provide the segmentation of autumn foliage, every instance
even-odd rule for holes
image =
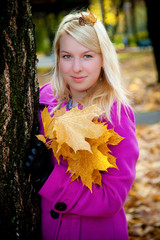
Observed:
[[[102,114],[102,111],[95,105],[94,105],[81,109],[80,111],[77,107],[67,112],[65,107],[61,109],[56,111],[53,117],[51,117],[46,107],[41,113],[44,130],[44,135],[37,135],[38,139],[43,141],[47,147],[52,149],[54,154],[59,164],[61,158],[68,163],[68,167],[67,171],[71,174],[72,181],[80,178],[83,184],[87,186],[92,192],[92,184],[97,184],[101,186],[101,175],[100,171],[107,171],[108,168],[117,168],[116,162],[116,158],[112,154],[108,146],[109,145],[117,145],[123,138],[116,133],[113,129],[107,129],[107,125],[99,121],[98,120],[98,116]]]

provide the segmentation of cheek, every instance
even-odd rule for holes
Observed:
[[[94,77],[97,78],[99,77],[101,71],[101,67],[100,67],[97,65],[93,65],[93,66],[88,68],[88,73]]]
[[[101,71],[101,69],[102,65],[100,61],[94,61],[96,62],[88,63],[87,65],[87,62],[84,66],[84,67],[88,73],[92,73],[95,74],[95,73],[99,74]]]
[[[60,61],[60,65],[58,66],[60,66],[60,70],[62,74],[68,73],[70,70],[70,64],[62,61]]]

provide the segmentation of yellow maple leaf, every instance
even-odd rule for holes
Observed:
[[[54,137],[53,133],[54,119],[52,119],[48,111],[47,107],[45,107],[41,114],[43,124],[44,130],[44,134],[46,138],[52,139]]]
[[[124,138],[120,136],[117,132],[114,131],[114,129],[109,129],[109,131],[111,134],[111,136],[109,140],[110,143],[108,144],[113,145],[117,145],[120,141],[124,139]]]
[[[57,148],[58,144],[52,143],[54,146],[54,150],[55,156],[58,160],[60,156],[63,156],[64,160],[66,160],[68,164],[68,168],[67,171],[72,174],[71,175],[72,181],[76,180],[80,178],[83,184],[87,186],[90,190],[92,193],[92,183],[97,184],[101,186],[101,175],[100,171],[107,171],[108,168],[114,168],[118,169],[117,165],[116,164],[116,158],[110,154],[112,153],[108,147],[108,144],[110,144],[110,139],[112,139],[113,144],[113,140],[112,133],[114,136],[115,132],[110,130],[108,130],[105,125],[105,133],[97,139],[91,139],[87,138],[87,140],[91,147],[92,153],[86,150],[79,150],[75,153],[68,145],[64,143],[61,147],[59,151],[57,153]],[[122,140],[123,138],[118,135],[120,139]]]
[[[107,126],[100,122],[92,120],[103,113],[96,105],[94,105],[81,109],[75,108],[67,112],[65,108],[56,111],[54,117],[48,116],[49,113],[46,114],[46,108],[43,114],[42,118],[45,131],[45,137],[39,136],[45,143],[45,138],[50,136],[51,140],[47,146],[53,150],[53,153],[59,164],[61,155],[64,161],[67,161],[68,165],[67,171],[71,174],[71,181],[81,179],[82,183],[89,188],[92,193],[92,184],[97,184],[102,186],[101,180],[102,178],[101,171],[107,171],[108,168],[118,168],[116,164],[116,158],[112,154],[108,146],[109,145],[117,145],[123,138],[116,133],[113,129],[107,129]]]
[[[102,112],[96,105],[93,105],[88,107],[81,110],[77,108],[73,108],[72,110],[68,111],[65,112],[65,114],[58,116],[54,116],[54,124],[53,129],[56,133],[56,136],[58,144],[59,144],[58,149],[58,151],[63,143],[67,143],[75,152],[80,149],[87,150],[91,152],[90,144],[87,142],[85,138],[97,138],[103,134],[104,133],[104,129],[99,125],[92,122],[92,119],[96,116],[97,116],[103,113]]]
[[[79,20],[80,20],[80,25],[84,25],[87,24],[91,26],[95,25],[93,24],[97,22],[97,19],[92,12],[91,12],[87,9],[88,16],[87,14],[85,15],[84,16],[82,12],[81,15],[81,16]]]
[[[44,135],[40,134],[35,136],[41,141],[46,144],[46,137],[45,139]]]

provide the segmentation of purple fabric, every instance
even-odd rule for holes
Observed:
[[[93,187],[93,194],[85,185],[84,187],[80,180],[71,182],[70,174],[66,173],[67,167],[65,164],[58,165],[56,160],[53,158],[55,166],[50,176],[38,193],[41,195],[42,221],[42,238],[45,240],[97,240],[127,240],[128,236],[127,223],[123,206],[127,196],[135,178],[136,170],[136,164],[139,154],[139,150],[135,130],[135,121],[133,112],[129,107],[127,115],[123,107],[121,110],[121,125],[119,125],[116,110],[116,104],[114,104],[112,108],[112,116],[113,126],[111,123],[107,123],[109,128],[113,128],[120,135],[126,138],[115,146],[110,146],[113,155],[117,158],[116,162],[119,169],[108,169],[108,172],[102,172],[102,187],[95,185]],[[56,104],[51,87],[49,82],[40,89],[40,104],[48,104],[48,110],[51,111],[53,106]],[[67,209],[63,210],[57,210],[56,205],[58,203],[65,203]],[[55,219],[50,214],[51,209],[60,214],[59,217]],[[40,118],[41,132],[43,132],[43,127]]]

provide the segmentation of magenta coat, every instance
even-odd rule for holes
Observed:
[[[117,145],[109,147],[113,154],[117,159],[116,162],[119,169],[108,169],[108,172],[102,172],[102,183],[103,187],[96,185],[93,186],[93,193],[85,186],[83,186],[82,182],[77,180],[70,183],[71,178],[69,173],[66,173],[67,167],[64,163],[58,165],[56,160],[53,157],[54,168],[51,174],[39,192],[41,199],[42,239],[47,240],[124,240],[128,239],[127,223],[123,206],[127,196],[135,178],[136,170],[136,164],[139,154],[139,150],[135,130],[135,123],[134,114],[130,108],[127,115],[123,107],[121,110],[121,124],[119,126],[116,111],[116,104],[114,104],[112,108],[112,117],[113,125],[108,122],[108,128],[113,128],[120,135],[126,138]],[[40,104],[48,105],[48,110],[51,111],[56,104],[51,87],[49,82],[40,88]],[[43,131],[42,123],[40,118],[41,134]],[[65,106],[66,102],[62,105]]]

